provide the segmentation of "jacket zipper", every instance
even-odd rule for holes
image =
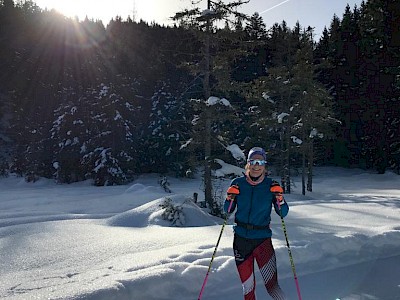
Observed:
[[[252,186],[251,197],[250,207],[248,215],[247,224],[251,224],[250,221],[251,212],[252,210],[253,200],[254,186]],[[246,235],[248,234],[248,230],[250,229],[246,229]]]

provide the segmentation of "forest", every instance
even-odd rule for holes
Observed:
[[[290,175],[302,172],[308,175],[308,190],[312,189],[312,166],[326,165],[368,169],[381,173],[390,170],[400,174],[400,4],[398,0],[369,0],[361,3],[360,7],[344,7],[342,16],[333,15],[330,25],[316,41],[312,27],[304,27],[298,23],[290,29],[284,21],[267,28],[258,12],[248,17],[238,12],[238,2],[229,4],[213,0],[212,14],[204,14],[201,8],[179,12],[174,17],[175,25],[167,26],[117,16],[108,24],[88,19],[81,21],[63,16],[55,11],[42,10],[32,1],[2,0],[0,4],[0,175],[15,173],[33,182],[40,177],[53,178],[62,184],[92,179],[95,185],[124,184],[139,174],[154,172],[188,177],[201,166],[209,165],[211,169],[219,168],[216,158],[233,165],[243,166],[244,161],[229,151],[232,144],[243,150],[262,145],[267,150],[269,164],[290,190]]]

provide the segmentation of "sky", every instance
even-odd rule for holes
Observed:
[[[194,179],[167,177],[172,194],[165,192],[158,183],[161,177],[157,174],[140,175],[134,182],[122,186],[102,187],[92,186],[90,181],[61,185],[43,177],[35,183],[27,183],[21,178],[11,174],[8,178],[0,178],[0,298],[7,300],[48,299],[126,300],[130,299],[167,300],[173,299],[192,300],[198,297],[222,228],[223,220],[209,215],[206,210],[193,203],[193,192],[199,193],[199,200],[203,200],[201,177],[197,172]],[[306,300],[398,300],[400,293],[400,176],[389,172],[382,175],[358,169],[346,169],[331,167],[319,167],[314,170],[314,192],[301,196],[301,177],[293,177],[293,193],[284,196],[291,209],[284,219],[302,298]],[[235,265],[232,248],[233,235],[232,228],[234,216],[231,215],[223,231],[202,296],[202,300],[243,300],[240,281]],[[279,283],[290,300],[298,298],[280,217],[273,213],[271,225],[278,266]],[[160,205],[170,198],[173,205],[182,208],[181,224],[177,227],[161,217],[164,211]],[[256,293],[259,300],[269,300],[257,269],[256,278]],[[222,166],[219,175],[244,171],[219,161]],[[214,185],[223,195],[231,179],[221,179]]]
[[[111,1],[107,0],[36,0],[37,5],[41,7],[50,9],[55,8],[67,16],[73,17],[76,16],[82,20],[87,16],[94,19],[101,19],[106,26],[110,19],[118,15],[125,19],[129,16],[135,16],[135,20],[139,21],[141,19],[150,22],[154,21],[159,24],[171,25],[170,17],[186,8],[192,8],[192,0],[115,0]],[[241,11],[249,15],[258,12],[263,18],[268,29],[276,22],[281,23],[284,19],[292,29],[297,20],[304,27],[310,26],[315,28],[315,34],[320,35],[325,25],[329,27],[331,21],[334,14],[338,15],[341,18],[348,2],[352,9],[355,5],[360,6],[361,0],[255,0],[250,0],[249,3],[242,6]],[[206,8],[206,1],[202,0],[198,6]]]

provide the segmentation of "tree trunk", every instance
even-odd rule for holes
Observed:
[[[286,164],[285,169],[286,189],[286,193],[290,194],[291,192],[291,187],[290,168],[290,146],[291,142],[290,131],[289,129],[288,132],[286,136],[287,140],[286,141]],[[289,125],[288,126],[290,129]]]
[[[205,201],[208,205],[210,209],[213,209],[212,185],[211,170],[211,132],[211,118],[209,109],[206,107],[205,136],[205,146],[204,150],[205,154],[204,161],[204,173],[205,195]],[[210,87],[209,83],[210,73],[210,29],[211,23],[210,19],[207,19],[206,28],[205,53],[205,62],[204,77],[203,88],[205,99],[206,101],[210,96]],[[209,11],[211,6],[210,0],[207,0],[207,7]]]
[[[307,191],[312,192],[312,186],[313,168],[313,162],[314,158],[313,149],[314,140],[312,139],[311,139],[309,147],[308,160],[308,174],[307,187]]]
[[[306,146],[304,143],[302,147],[303,148],[302,155],[302,195],[305,195],[306,193],[305,179],[306,175]]]
[[[281,186],[284,192],[286,192],[286,177],[285,166],[284,147],[284,138],[283,125],[282,128],[280,130],[280,145],[281,149],[280,162],[280,166],[279,174],[281,177]]]
[[[205,195],[205,200],[208,205],[209,209],[213,209],[214,203],[213,205],[212,188],[211,163],[211,124],[210,113],[208,109],[209,108],[205,108],[207,109],[206,115],[207,115],[206,123],[205,144],[205,153],[204,162],[205,166],[204,173]]]

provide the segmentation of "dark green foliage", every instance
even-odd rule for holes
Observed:
[[[341,18],[334,16],[318,43],[314,42],[310,28],[304,29],[299,24],[289,29],[286,23],[276,24],[267,30],[259,14],[248,17],[239,13],[222,28],[213,28],[210,44],[210,91],[212,96],[229,100],[231,106],[218,105],[206,107],[202,82],[204,27],[205,22],[198,19],[201,10],[186,11],[186,19],[179,18],[180,26],[168,27],[116,18],[105,27],[101,22],[86,19],[80,23],[53,12],[43,11],[30,1],[22,2],[3,0],[0,4],[0,132],[1,159],[0,173],[5,174],[11,170],[33,181],[40,176],[53,177],[62,182],[72,182],[91,178],[98,185],[123,183],[139,173],[148,172],[173,173],[182,176],[203,160],[204,115],[211,116],[212,141],[212,156],[236,163],[224,147],[234,143],[245,149],[259,144],[269,149],[270,162],[285,172],[301,166],[304,153],[308,154],[313,144],[313,157],[308,157],[312,164],[334,163],[343,166],[374,168],[381,173],[390,168],[400,173],[400,30],[400,2],[396,0],[370,0],[354,8],[346,7]],[[230,11],[235,11],[240,0],[230,6],[215,0],[216,18],[221,19]],[[325,135],[323,139],[310,139],[309,134],[315,127]],[[304,140],[303,147],[293,142],[293,135]],[[279,124],[276,117],[282,113],[290,114]],[[180,148],[190,139],[194,141],[189,147]]]
[[[338,130],[338,142],[342,145],[338,148],[347,148],[346,155],[349,161],[344,163],[351,166],[363,166],[369,168],[376,168],[381,174],[388,167],[396,167],[399,163],[396,150],[399,131],[400,112],[399,108],[400,94],[396,84],[399,74],[399,44],[400,36],[398,28],[400,17],[400,2],[393,0],[387,1],[371,0],[361,4],[360,8],[355,7],[352,11],[348,5],[341,21],[337,18],[333,19],[328,35],[324,35],[317,49],[319,60],[327,63],[326,67],[321,69],[320,78],[330,89],[336,101],[335,108],[337,112],[337,118],[342,121],[342,125]],[[334,157],[343,156],[338,153]],[[343,164],[343,160],[335,162]]]
[[[163,219],[168,221],[170,222],[172,226],[181,226],[185,225],[186,220],[185,219],[185,215],[183,211],[183,205],[175,205],[172,200],[171,198],[166,197],[162,203],[161,202],[160,206],[163,210],[162,215],[161,215]]]
[[[57,179],[64,183],[92,177],[97,185],[125,183],[130,173],[135,171],[137,157],[140,152],[136,147],[140,134],[140,123],[134,124],[132,120],[141,113],[136,99],[118,94],[125,89],[129,90],[129,95],[136,92],[135,83],[126,83],[123,87],[106,86],[102,84],[96,89],[88,89],[85,94],[77,99],[72,99],[58,108],[55,112],[54,119],[49,138],[53,151],[53,161],[57,163]],[[74,94],[66,92],[69,96]]]

